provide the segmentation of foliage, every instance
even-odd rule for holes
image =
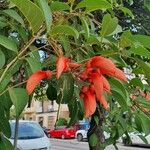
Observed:
[[[128,132],[135,130],[149,134],[149,130],[150,116],[149,118],[150,101],[147,101],[139,95],[134,101],[130,96],[137,88],[146,92],[147,88],[143,83],[149,86],[150,80],[150,67],[149,60],[150,56],[149,51],[150,47],[149,42],[150,38],[149,33],[146,23],[141,23],[147,31],[139,30],[133,34],[133,29],[129,27],[132,23],[128,26],[123,23],[124,18],[136,24],[142,21],[133,18],[140,18],[134,6],[138,4],[132,0],[128,1],[104,0],[95,1],[93,0],[68,0],[64,1],[54,0],[26,0],[22,1],[18,0],[14,0],[7,1],[1,0],[0,4],[0,86],[0,146],[3,150],[8,149],[5,145],[11,148],[10,144],[5,137],[10,137],[10,130],[9,121],[10,109],[14,104],[17,118],[34,94],[29,96],[25,90],[26,82],[31,75],[39,70],[45,71],[48,70],[56,71],[56,61],[61,54],[80,64],[84,64],[94,56],[99,55],[106,57],[113,61],[120,69],[124,69],[128,78],[128,82],[124,83],[110,77],[107,77],[112,89],[111,94],[105,94],[106,99],[110,106],[109,110],[104,110],[99,103],[96,110],[103,110],[105,115],[103,119],[104,123],[100,125],[104,131],[110,133],[111,137],[103,143],[104,148],[110,144],[115,144],[117,139],[124,134],[128,137]],[[70,126],[83,117],[84,111],[83,102],[80,98],[79,93],[84,83],[79,82],[78,78],[72,74],[72,71],[67,71],[57,80],[54,76],[50,79],[42,77],[43,81],[39,81],[40,85],[45,84],[47,97],[52,100],[56,100],[58,104],[64,103],[68,105],[70,113]],[[91,144],[92,148],[100,142],[96,136],[98,135],[93,133],[89,139],[96,139]],[[146,0],[142,4],[146,6],[146,9],[141,9],[149,13],[149,2]],[[96,122],[98,125],[101,120],[98,115]],[[45,54],[44,59],[40,52]],[[136,25],[134,29],[139,29]],[[40,87],[39,85],[37,90],[39,91]],[[147,36],[143,34],[146,32]],[[134,80],[130,78],[136,78]]]
[[[56,121],[56,126],[67,126],[67,120],[64,118],[59,118],[57,122]]]

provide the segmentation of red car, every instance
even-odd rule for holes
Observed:
[[[61,139],[70,138],[75,138],[76,130],[73,128],[59,127],[55,127],[57,128],[48,131],[49,137],[56,138],[63,138]]]

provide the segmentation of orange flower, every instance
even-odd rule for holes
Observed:
[[[78,63],[69,63],[69,68],[75,69],[80,67],[82,65]]]
[[[97,98],[101,97],[101,96],[103,93],[103,83],[101,75],[98,73],[92,73],[90,77],[90,79],[91,79],[94,86],[95,91],[96,95]]]
[[[70,59],[66,57],[62,56],[58,58],[56,64],[56,75],[57,79],[59,79],[63,71],[67,71],[69,67],[69,65]]]
[[[86,80],[88,77],[88,75],[86,71],[83,72],[79,74],[79,78],[82,80]]]
[[[102,94],[101,97],[98,98],[98,100],[103,106],[106,110],[110,107],[109,106],[104,96]]]
[[[110,90],[110,85],[107,79],[103,76],[102,77],[103,87],[106,92],[111,93]]]
[[[146,95],[146,99],[149,100],[150,100],[150,92],[147,92]]]
[[[88,87],[87,86],[83,86],[81,91],[84,93],[86,93],[88,91]]]
[[[84,99],[83,97],[84,103],[85,115],[85,119],[86,118],[90,117],[95,111],[96,109],[96,103],[95,94],[90,92],[90,90],[88,90],[84,95]]]
[[[100,71],[103,70],[107,72],[109,72],[113,73],[115,71],[116,67],[114,63],[109,59],[105,58],[101,56],[96,56],[92,58],[91,61],[91,65],[93,68],[97,67],[95,68],[100,68]]]
[[[26,89],[29,96],[33,91],[34,91],[35,87],[39,84],[41,80],[47,78],[51,78],[52,76],[52,72],[50,71],[38,71],[34,73],[29,77],[29,79],[27,81]]]
[[[123,71],[117,68],[116,68],[114,73],[109,73],[108,75],[115,77],[123,81],[127,81],[127,79]]]
[[[91,115],[93,114],[95,110],[95,105],[93,108],[89,106],[88,97],[91,97],[86,95],[87,91],[91,91],[89,92],[96,97],[98,102],[106,109],[110,108],[106,100],[105,99],[104,95],[103,95],[105,91],[109,93],[111,93],[110,90],[110,85],[108,81],[103,75],[109,75],[117,78],[124,81],[127,81],[124,72],[117,68],[113,62],[109,59],[105,58],[101,56],[96,56],[92,58],[85,64],[85,70],[80,73],[79,76],[80,79],[85,81],[85,80],[90,84],[89,87],[82,87],[81,93],[85,95],[81,95],[85,102],[85,115],[86,117]],[[92,102],[95,103],[96,103],[96,99],[89,98],[94,101]],[[90,107],[90,109],[87,108]],[[93,111],[91,110],[92,108],[93,110]],[[91,112],[93,113],[90,113]]]

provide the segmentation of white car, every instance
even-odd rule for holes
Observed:
[[[49,138],[46,135],[41,127],[37,122],[33,121],[21,121],[23,120],[19,121],[18,137],[17,148],[19,150],[52,150]],[[15,121],[10,121],[11,129],[11,138],[9,139],[12,144],[13,144],[14,140],[15,126]]]
[[[79,130],[76,132],[76,136],[75,136],[78,141],[84,141],[82,140],[87,139],[87,134],[88,130]]]
[[[87,139],[87,134],[88,130],[78,130],[76,133],[76,139],[79,141],[84,141],[82,140]],[[104,132],[105,139],[108,139],[110,136],[110,134],[106,132]]]
[[[150,146],[150,134],[145,137],[146,141],[147,139],[147,145],[140,137],[140,136],[144,136],[144,134],[137,132],[133,132],[129,133],[129,134],[131,141],[128,141],[127,137],[125,135],[121,138],[124,139],[122,141],[124,145],[129,145],[133,144],[138,145],[144,145],[142,144],[149,146]]]

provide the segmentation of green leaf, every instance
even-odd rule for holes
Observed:
[[[116,29],[108,36],[110,36],[123,32],[122,27],[119,25],[117,25]]]
[[[85,38],[88,39],[90,35],[89,26],[87,22],[85,17],[81,17],[80,20],[81,18],[82,23],[85,33]]]
[[[73,36],[74,38],[78,39],[79,38],[79,34],[77,30],[74,28],[70,26],[66,25],[59,25],[57,26],[56,26],[52,29],[51,34],[54,35],[60,34]]]
[[[58,86],[60,90],[60,93],[58,97],[57,103],[67,103],[72,99],[74,91],[74,80],[72,76],[73,75],[67,74],[65,75],[63,75],[59,81]]]
[[[135,115],[135,119],[134,117],[135,121],[135,123],[137,128],[136,129],[140,132],[142,132],[142,128],[141,124],[142,124],[141,120],[137,112]]]
[[[150,1],[148,0],[144,0],[144,6],[147,7],[147,8],[150,12]]]
[[[123,95],[121,95],[118,91],[112,90],[113,97],[115,101],[117,101],[123,110],[126,111],[128,109],[127,100],[125,99]]]
[[[54,13],[54,11],[58,11],[69,10],[70,8],[71,7],[67,4],[63,2],[53,1],[51,4],[51,8]]]
[[[95,147],[97,145],[98,141],[97,137],[95,133],[94,133],[90,136],[89,141],[89,143],[91,147]]]
[[[118,25],[118,19],[116,17],[112,18],[110,14],[106,14],[103,18],[102,23],[101,36],[104,37],[109,35],[113,32],[114,32]]]
[[[24,26],[17,26],[17,29],[16,29],[18,33],[25,43],[28,41],[28,34],[25,28],[22,27]]]
[[[4,13],[8,15],[8,16],[12,18],[22,25],[24,28],[25,26],[24,21],[21,17],[15,10],[11,9],[7,9],[3,11]]]
[[[33,33],[37,33],[41,27],[43,23],[44,19],[43,13],[42,12],[40,8],[31,1],[29,0],[22,0],[24,1],[16,0],[9,0],[14,3],[23,14],[25,16],[29,23],[33,31]]]
[[[46,24],[47,28],[47,33],[49,33],[51,28],[52,22],[52,13],[47,1],[45,0],[38,0],[38,2],[37,0],[38,4],[42,10],[44,14]]]
[[[13,150],[14,149],[10,141],[6,138],[1,135],[0,140],[0,150]]]
[[[36,59],[31,57],[27,57],[29,58],[26,58],[27,62],[28,62],[33,73],[39,70],[41,70],[41,63]]]
[[[79,120],[83,120],[84,116],[84,105],[82,100],[78,100],[77,103],[78,101],[78,110],[79,108],[78,114],[78,118]]]
[[[120,7],[120,10],[126,15],[128,15],[133,18],[131,19],[134,19],[134,16],[131,10],[126,7]]]
[[[130,31],[124,31],[122,35],[121,34],[120,43],[119,41],[120,46],[124,48],[127,47],[131,46],[133,41],[131,39],[132,35]]]
[[[127,124],[125,120],[126,119],[123,119],[120,115],[119,117],[119,123],[121,126],[124,132],[127,130]]]
[[[68,127],[73,125],[77,122],[78,118],[78,110],[79,112],[78,107],[78,103],[76,99],[71,99],[68,105],[70,114],[69,115],[70,119],[71,118],[68,124]]]
[[[132,81],[131,79],[129,84],[135,86],[133,87],[137,87],[137,86],[141,88],[142,89],[144,89],[144,86],[142,82],[139,78],[133,78]]]
[[[3,107],[6,112],[8,110],[9,112],[9,108],[10,109],[12,105],[12,101],[11,100],[8,92],[5,92],[4,94],[0,96],[0,102],[2,102],[2,104],[1,104]]]
[[[145,48],[141,46],[139,47],[133,47],[129,49],[129,52],[132,53],[142,56],[149,58],[150,58],[150,52]]]
[[[10,127],[9,120],[6,116],[4,108],[2,104],[2,102],[0,102],[0,132],[3,132],[4,135],[9,138],[11,135],[11,131]]]
[[[50,100],[56,100],[57,98],[57,91],[55,87],[54,87],[50,82],[46,92],[47,98]]]
[[[133,41],[136,45],[137,42],[138,46],[140,44],[147,48],[150,48],[150,41],[149,43],[150,39],[150,36],[142,35],[134,35],[131,37],[132,43]]]
[[[86,11],[89,12],[97,10],[101,10],[100,9],[102,10],[112,8],[112,6],[108,1],[104,0],[96,0],[98,1],[92,0],[85,0],[81,1],[77,6],[76,9],[86,7]]]
[[[0,29],[2,29],[7,26],[8,26],[7,19],[3,17],[0,17]]]
[[[31,53],[30,51],[29,56],[35,59],[40,62],[40,61],[42,57],[41,58],[37,47],[35,46],[30,46],[30,49]]]
[[[150,101],[144,98],[137,98],[136,101],[137,103],[142,105],[146,108],[150,109]]]
[[[27,104],[27,103],[29,99],[28,95],[27,94],[25,89],[21,88],[10,88],[9,91],[10,97],[12,101],[14,106],[15,106],[16,114],[17,117],[19,117],[22,112]]]
[[[150,117],[149,117],[143,113],[141,112],[142,113],[138,114],[140,119],[141,119],[141,123],[143,124],[141,124],[143,132],[147,135],[150,134],[150,126],[149,128],[150,122]]]
[[[138,135],[145,144],[149,144],[147,139],[145,139],[147,138],[141,135]]]
[[[141,60],[137,59],[136,60],[137,62],[140,66],[144,73],[147,78],[148,83],[150,84],[150,64]]]
[[[120,80],[114,79],[113,78],[109,80],[111,87],[111,89],[117,91],[119,94],[120,92],[120,96],[121,94],[123,98],[124,96],[124,100],[125,98],[127,100],[129,97],[128,92],[127,92],[125,87],[122,82],[118,81]]]
[[[17,61],[7,72],[5,75],[5,76],[1,82],[0,83],[0,93],[2,93],[5,89],[10,81],[11,77],[17,72],[22,64],[22,61]]]
[[[16,52],[17,52],[17,48],[18,50],[16,43],[11,39],[5,36],[1,35],[0,36],[0,45],[1,45],[8,49],[9,50]]]
[[[0,50],[0,70],[5,64],[5,57],[4,53]]]
[[[70,52],[71,49],[70,45],[71,47],[70,43],[69,38],[65,36],[60,36],[60,42],[64,49],[67,55],[67,52]]]

